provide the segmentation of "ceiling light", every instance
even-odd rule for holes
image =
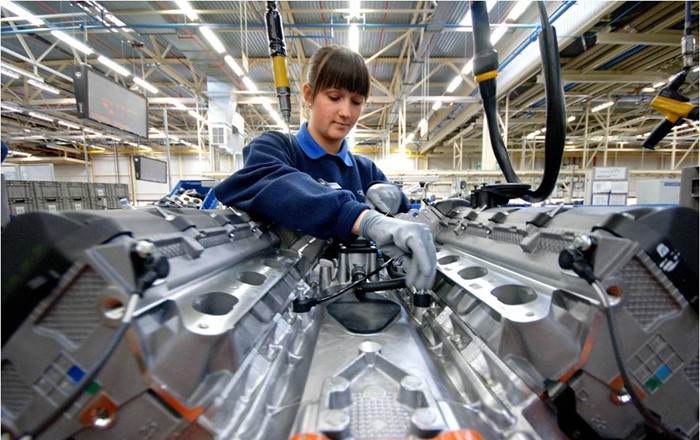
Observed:
[[[99,132],[93,129],[89,128],[84,128],[83,130],[88,133],[90,133],[97,136],[102,136],[102,133]]]
[[[609,101],[607,102],[596,106],[591,109],[592,112],[596,112],[611,107],[614,103],[613,101]]]
[[[349,30],[348,38],[349,42],[348,47],[353,51],[359,53],[360,36],[359,31],[359,27],[354,23],[350,25]]]
[[[567,122],[572,122],[577,118],[574,116],[570,116],[567,118]]]
[[[150,147],[139,144],[138,147],[140,149],[147,151],[152,151],[152,148]]]
[[[225,58],[226,63],[231,67],[235,74],[239,76],[240,77],[244,76],[244,72],[242,69],[234,59],[231,55],[227,54]]]
[[[415,133],[411,132],[406,136],[405,143],[407,143],[412,142],[415,136]]]
[[[254,83],[249,77],[245,76],[242,79],[242,80],[248,89],[250,91],[257,92],[258,90],[257,86]]]
[[[27,82],[32,85],[36,87],[44,90],[51,93],[58,95],[60,94],[60,90],[56,88],[50,86],[42,82],[32,79],[28,79]]]
[[[361,1],[359,0],[349,0],[349,18],[361,17],[360,8],[361,10]]]
[[[33,79],[37,81],[43,82],[43,78],[30,72],[24,70],[13,65],[4,63],[0,63],[0,67],[6,70],[8,70],[22,76]]]
[[[156,94],[160,91],[157,88],[146,81],[139,77],[135,76],[134,78],[134,82],[152,93]]]
[[[51,122],[55,121],[54,120],[52,117],[40,113],[34,112],[29,112],[28,115],[35,118],[46,121]]]
[[[121,75],[126,77],[130,76],[130,72],[126,69],[120,65],[108,58],[102,55],[100,55],[97,60],[101,63],[108,67],[112,70]]]
[[[196,20],[199,18],[198,15],[193,9],[189,2],[185,0],[173,0],[175,4],[176,3],[180,10],[182,12],[191,20]]]
[[[656,89],[661,87],[665,85],[666,83],[666,81],[661,81],[652,85],[652,87]]]
[[[437,111],[442,105],[442,101],[437,100],[433,105],[432,108],[433,111]]]
[[[506,20],[517,21],[520,17],[525,11],[530,4],[530,0],[520,0],[516,2],[516,3],[509,13]]]
[[[10,1],[5,1],[3,0],[0,5],[5,8],[12,12],[20,18],[28,21],[33,24],[37,26],[42,26],[46,23],[41,19],[22,7]]]
[[[644,93],[653,93],[657,90],[653,87],[645,87],[640,90]]]
[[[470,59],[465,65],[462,70],[461,73],[461,74],[465,75],[469,75],[472,72],[473,68],[473,59]]]
[[[175,107],[181,110],[188,110],[188,108],[183,104],[175,98],[170,98],[166,100]]]
[[[81,128],[80,126],[71,122],[66,121],[62,120],[58,120],[58,124],[69,128],[75,129],[77,130]]]
[[[11,112],[21,112],[22,110],[21,108],[10,103],[2,102],[1,104],[0,102],[0,107]]]
[[[201,115],[197,112],[193,110],[189,110],[188,113],[190,115],[199,121],[204,122],[207,120]]]
[[[50,33],[55,37],[64,42],[70,46],[82,52],[87,55],[90,55],[94,53],[93,49],[71,36],[62,31],[58,30],[52,30]]]
[[[12,71],[0,68],[0,75],[4,76],[8,76],[14,79],[19,79],[20,77],[21,76]]]
[[[447,93],[451,93],[454,92],[461,82],[461,76],[456,76],[451,82],[446,89]]]
[[[211,28],[203,26],[199,28],[201,32],[211,45],[215,51],[219,54],[223,53],[226,50],[222,42],[212,30]]]
[[[492,31],[490,39],[491,44],[494,45],[504,36],[508,29],[507,27],[499,25],[496,29]]]
[[[14,150],[9,150],[8,153],[13,156],[17,156],[32,157],[32,155],[28,153],[18,151]]]
[[[700,70],[700,66],[697,66],[691,71],[695,72],[699,72]]]

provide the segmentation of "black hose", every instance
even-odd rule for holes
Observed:
[[[685,5],[685,10],[684,33],[685,36],[692,36],[692,3],[690,0],[686,0]]]
[[[397,289],[402,288],[406,286],[405,281],[405,276],[398,278],[393,278],[389,280],[380,281],[361,284],[356,288],[356,291],[361,292],[373,292],[380,291]]]
[[[545,166],[543,178],[538,188],[533,191],[527,190],[520,198],[532,203],[540,202],[548,197],[556,186],[565,144],[566,125],[565,102],[563,88],[561,84],[559,56],[555,30],[549,22],[545,7],[541,1],[538,5],[542,26],[539,41],[542,59],[546,95],[547,111],[545,142]],[[509,155],[498,126],[496,82],[495,75],[489,79],[480,80],[479,76],[497,69],[497,58],[490,40],[490,32],[488,24],[488,13],[485,2],[473,1],[471,4],[475,54],[474,59],[474,73],[479,83],[479,89],[483,102],[485,115],[495,157],[508,183],[521,183],[512,166]]]

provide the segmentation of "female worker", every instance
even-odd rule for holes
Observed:
[[[397,257],[402,255],[407,285],[420,289],[432,287],[436,264],[436,252],[431,234],[427,226],[384,216],[370,207],[391,215],[408,210],[407,199],[397,187],[387,182],[385,175],[368,158],[353,155],[349,150],[345,138],[357,122],[369,93],[370,83],[368,70],[361,56],[345,47],[329,46],[317,50],[309,61],[307,81],[303,86],[303,97],[310,111],[308,120],[293,138],[275,131],[265,132],[243,149],[244,167],[216,187],[215,194],[222,203],[240,208],[254,217],[325,239],[332,238],[349,243],[360,235],[373,241],[389,256]]]

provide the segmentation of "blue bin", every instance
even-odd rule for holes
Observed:
[[[201,209],[217,209],[220,203],[214,193],[214,187],[217,183],[213,180],[180,180],[168,196],[172,197],[177,196],[182,192],[193,189],[197,191],[197,193],[205,195],[205,197],[200,208]]]

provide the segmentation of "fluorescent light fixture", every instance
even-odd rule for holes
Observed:
[[[360,8],[361,10],[361,1],[359,0],[349,0],[349,17],[352,18],[357,17],[361,17]]]
[[[4,76],[8,76],[11,78],[15,79],[19,79],[20,77],[21,76],[12,71],[5,69],[0,68],[0,75]]]
[[[20,18],[30,22],[34,25],[38,26],[42,26],[46,23],[41,19],[22,7],[10,1],[4,0],[0,2],[0,6],[5,8],[12,12]]]
[[[354,23],[349,26],[348,42],[349,41],[348,45],[350,49],[354,51],[359,53],[359,48],[360,40],[359,27]]]
[[[461,71],[461,74],[466,75],[472,74],[471,73],[473,69],[473,59],[470,59],[465,65]]]
[[[143,150],[146,151],[152,151],[152,148],[144,145],[139,144],[138,147],[138,148]]]
[[[1,104],[0,102],[0,107],[11,112],[21,112],[22,110],[21,108],[10,103],[2,102]]]
[[[83,130],[88,133],[90,133],[94,135],[101,136],[103,134],[91,128],[84,128]]]
[[[60,94],[60,90],[56,88],[50,86],[42,82],[32,79],[28,79],[27,82],[35,87],[39,88],[48,92],[58,95]]]
[[[198,120],[198,121],[205,122],[206,120],[204,117],[197,112],[193,110],[189,110],[188,113],[191,116]]]
[[[54,122],[54,118],[50,117],[50,116],[35,112],[29,112],[28,115],[34,118],[50,122]]]
[[[101,151],[105,151],[107,150],[103,147],[95,145],[89,145],[87,146],[89,149]]]
[[[181,110],[188,110],[188,108],[183,104],[175,98],[169,98],[167,101],[175,107]]]
[[[613,101],[609,101],[607,102],[596,106],[591,109],[592,112],[596,112],[607,108],[612,106],[614,103]]]
[[[461,76],[456,76],[451,82],[446,89],[447,93],[451,93],[455,91],[462,81]]]
[[[149,83],[143,79],[139,77],[135,76],[134,78],[134,82],[145,89],[155,94],[159,92],[159,90],[154,86]]]
[[[87,55],[90,55],[94,53],[94,50],[85,44],[73,37],[60,30],[52,30],[50,33],[55,37],[64,42],[70,46],[82,52]]]
[[[0,67],[4,69],[15,73],[22,76],[33,79],[37,81],[43,82],[43,78],[30,72],[24,70],[13,65],[5,63],[0,63]]]
[[[491,44],[494,45],[504,36],[508,29],[507,27],[503,26],[499,26],[494,30],[492,31],[490,39]]]
[[[530,0],[520,0],[516,2],[516,3],[508,14],[506,20],[517,21],[520,17],[525,11],[530,4]]]
[[[697,66],[691,71],[695,72],[699,72],[700,70],[700,66]]]
[[[211,45],[214,50],[219,54],[224,53],[226,50],[222,42],[212,30],[211,28],[203,26],[199,28],[201,32]]]
[[[437,111],[442,105],[442,101],[437,100],[433,105],[432,108],[433,111]]]
[[[180,138],[176,136],[172,135],[170,135],[169,138],[170,141],[176,142],[180,142]]]
[[[13,156],[17,156],[32,157],[32,155],[28,153],[23,152],[14,150],[8,150],[9,154]]]
[[[665,85],[666,83],[666,81],[661,81],[652,85],[653,88],[656,89],[661,87]]]
[[[688,126],[688,124],[686,123],[683,124],[678,126],[676,126],[671,129],[676,130],[677,130],[685,128],[689,127]]]
[[[645,87],[640,90],[644,93],[653,93],[657,90],[653,87]]]
[[[175,4],[179,7],[180,11],[184,13],[190,20],[198,20],[198,15],[194,10],[187,0],[173,0]]]
[[[405,143],[407,143],[412,142],[415,136],[415,133],[412,132],[408,134],[405,139]]]
[[[62,120],[58,120],[58,124],[66,127],[78,130],[81,128],[80,126],[71,122]]]
[[[242,69],[234,59],[231,55],[227,54],[225,58],[226,63],[231,67],[235,74],[239,76],[239,77],[243,77],[244,76],[244,72]]]
[[[577,119],[576,118],[575,116],[570,116],[567,118],[567,122],[572,122]]]
[[[108,67],[112,70],[121,75],[126,77],[130,76],[130,72],[126,69],[120,65],[108,58],[102,55],[100,55],[97,60],[101,63]]]
[[[249,91],[256,92],[258,91],[258,88],[250,78],[246,76],[245,75],[242,79],[242,80],[248,89]]]

